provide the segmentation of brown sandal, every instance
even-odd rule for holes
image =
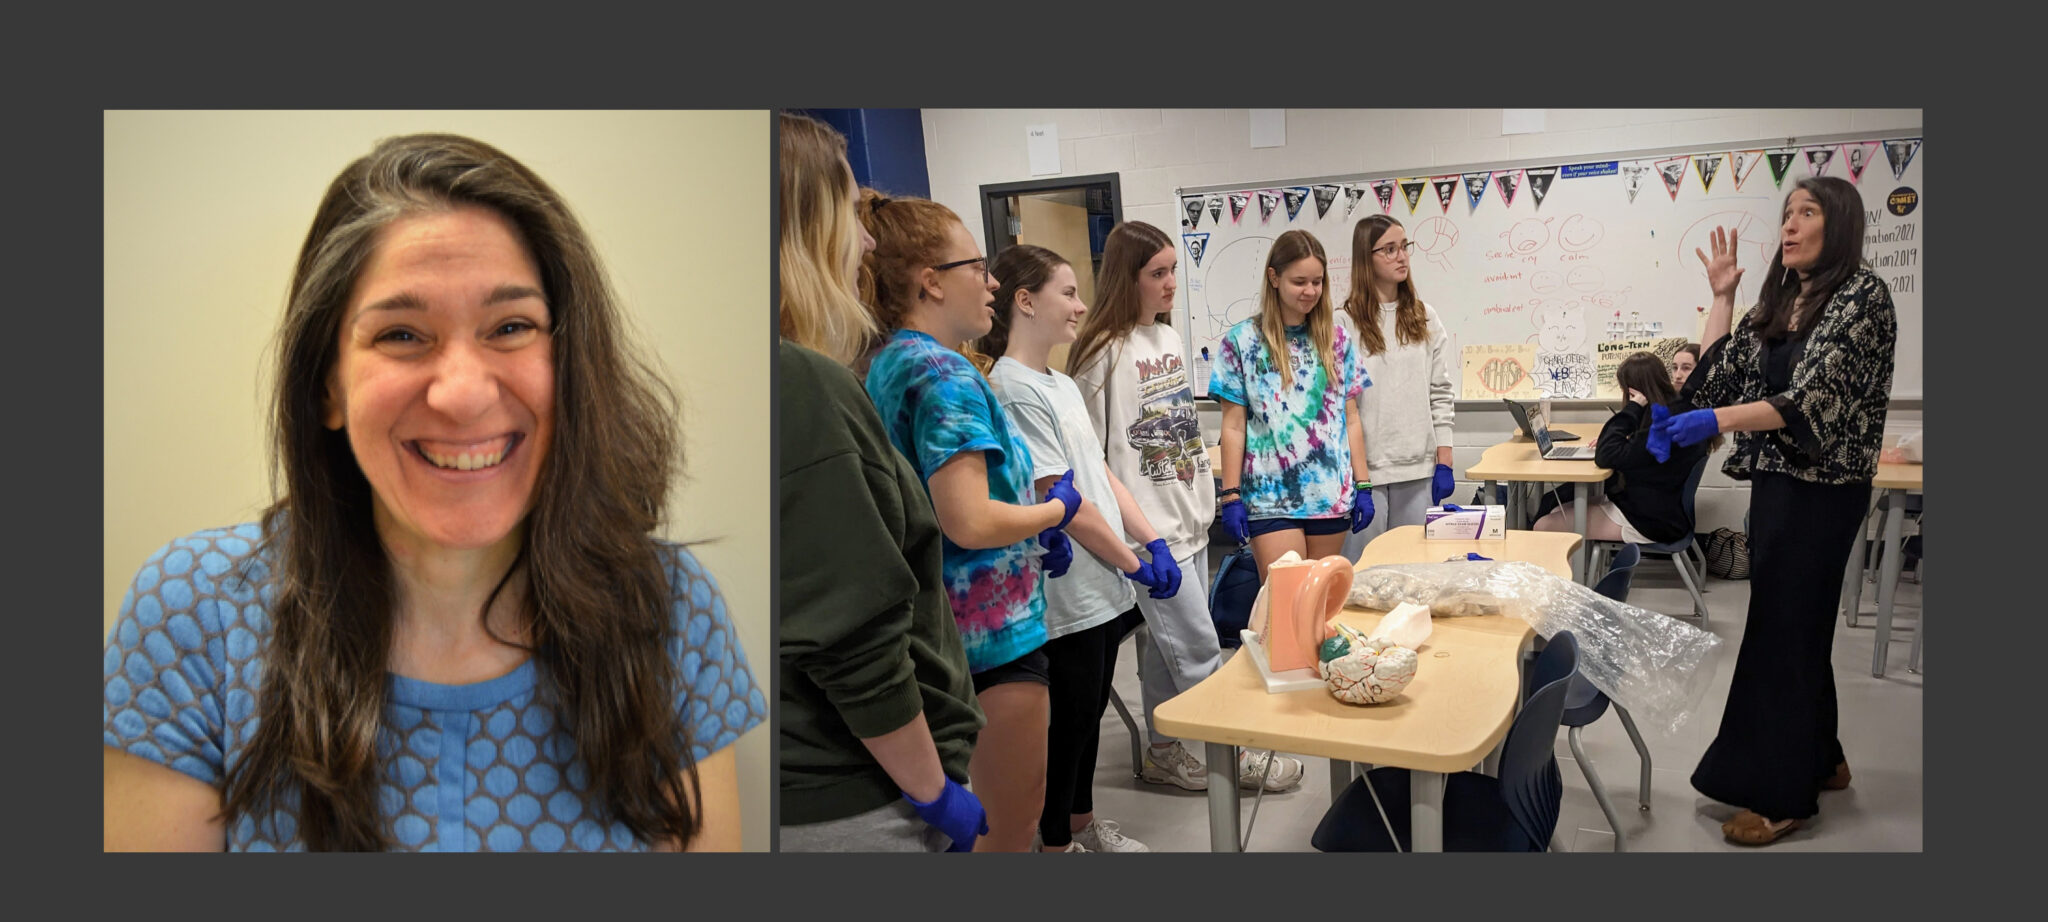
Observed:
[[[1726,840],[1737,844],[1758,846],[1770,844],[1802,825],[1799,819],[1790,819],[1773,822],[1750,810],[1743,810],[1722,826]]]
[[[1837,766],[1833,774],[1823,782],[1821,789],[1835,791],[1847,789],[1850,785],[1852,776],[1845,760]]]

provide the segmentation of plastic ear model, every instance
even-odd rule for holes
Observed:
[[[1336,634],[1321,644],[1318,670],[1331,694],[1346,704],[1365,705],[1384,703],[1398,697],[1415,677],[1419,661],[1415,651],[1382,639],[1369,639],[1356,629],[1340,624]]]
[[[1318,662],[1318,650],[1329,630],[1329,623],[1341,610],[1349,593],[1352,577],[1351,563],[1343,556],[1333,556],[1288,566],[1277,561],[1269,567],[1268,578],[1271,595],[1271,610],[1269,615],[1267,653],[1270,668],[1275,672],[1298,669],[1314,669]]]

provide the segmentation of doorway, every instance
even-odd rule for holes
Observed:
[[[1080,300],[1092,306],[1104,243],[1110,228],[1122,220],[1118,174],[1113,173],[981,186],[986,253],[992,261],[1005,247],[1020,244],[1040,246],[1059,254],[1074,267]],[[1058,346],[1050,356],[1050,366],[1065,372],[1067,346]]]

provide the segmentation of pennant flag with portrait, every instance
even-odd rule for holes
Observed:
[[[1713,181],[1724,159],[1724,154],[1705,154],[1694,157],[1693,164],[1700,179],[1703,193],[1709,192]]]
[[[1804,148],[1803,152],[1808,163],[1811,176],[1817,177],[1826,175],[1827,171],[1834,161],[1838,149],[1833,145],[1825,145]]]
[[[1502,170],[1494,172],[1494,180],[1499,196],[1505,207],[1511,207],[1523,180],[1523,171],[1518,170]]]
[[[1390,214],[1396,187],[1395,180],[1381,180],[1372,183],[1372,189],[1381,207],[1384,214]],[[1413,209],[1413,203],[1411,199],[1411,213]]]
[[[1427,188],[1430,181],[1426,178],[1400,180],[1400,186],[1412,216],[1416,210],[1422,194]]]
[[[1791,164],[1798,154],[1798,148],[1780,148],[1767,151],[1766,156],[1772,175],[1774,187],[1781,188],[1783,179],[1788,171]]]
[[[1273,213],[1280,207],[1281,195],[1279,190],[1258,190],[1259,209],[1261,214],[1262,223],[1270,223],[1270,219]]]
[[[1249,202],[1249,193],[1243,192],[1233,192],[1228,194],[1228,199],[1233,223],[1238,223],[1247,209]]]
[[[1322,184],[1313,187],[1312,191],[1316,205],[1316,212],[1318,220],[1323,219],[1334,202],[1338,194],[1339,187],[1331,184]]]
[[[1434,177],[1432,181],[1443,212],[1447,213],[1449,203],[1457,193],[1457,188],[1460,182],[1460,177],[1456,175]]]
[[[1224,206],[1224,197],[1218,194],[1213,194],[1207,197],[1207,207],[1213,224],[1220,224],[1221,217]]]
[[[1199,222],[1204,206],[1203,200],[1197,196],[1183,197],[1183,206],[1185,213],[1185,224],[1190,230],[1199,226]]]
[[[1363,198],[1368,190],[1356,185],[1348,185],[1343,188],[1343,192],[1346,199],[1346,205],[1343,218],[1348,220],[1359,203]]]
[[[1877,141],[1850,142],[1843,147],[1849,178],[1854,182],[1860,183],[1860,177],[1862,173],[1874,159],[1880,145]]]
[[[1743,183],[1759,162],[1764,159],[1764,150],[1743,150],[1735,151],[1730,154],[1731,160],[1730,166],[1732,178],[1738,191],[1740,191]]]
[[[1195,267],[1200,267],[1211,233],[1205,232],[1201,233],[1183,234],[1186,246]]]
[[[1644,179],[1651,169],[1650,164],[1640,161],[1633,161],[1622,165],[1621,170],[1629,203],[1634,202],[1642,186]]]
[[[1690,162],[1690,155],[1682,155],[1678,157],[1656,161],[1656,168],[1671,198],[1674,202]]]
[[[1558,166],[1536,168],[1526,168],[1525,173],[1535,208],[1539,211],[1558,172]]]
[[[1487,190],[1491,176],[1491,171],[1476,173],[1464,173],[1462,178],[1468,199],[1469,211],[1475,211]]]
[[[1881,142],[1889,164],[1893,170],[1895,180],[1902,180],[1904,172],[1921,146],[1922,139],[1918,138],[1885,140]]]
[[[1306,187],[1291,187],[1283,190],[1286,213],[1290,222],[1296,219],[1304,202],[1310,197],[1310,190]]]

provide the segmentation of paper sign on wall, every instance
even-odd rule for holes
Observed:
[[[1594,371],[1595,395],[1604,398],[1625,398],[1615,375],[1623,361],[1637,352],[1652,352],[1662,360],[1668,370],[1677,351],[1689,341],[1686,337],[1636,338],[1595,342],[1595,366]]]
[[[1056,174],[1062,172],[1056,122],[1026,126],[1028,155],[1031,175]]]
[[[1540,396],[1530,373],[1534,365],[1536,350],[1533,343],[1467,345],[1461,349],[1461,398],[1474,400],[1504,398],[1522,400],[1536,400]]]

